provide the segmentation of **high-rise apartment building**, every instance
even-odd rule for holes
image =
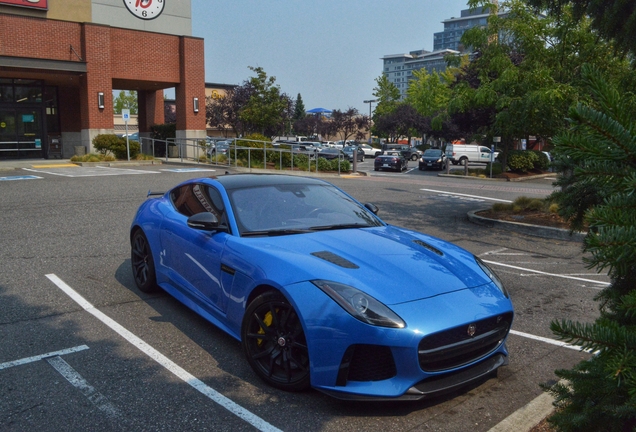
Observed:
[[[473,10],[462,10],[459,18],[453,17],[443,21],[445,31],[434,33],[434,47],[432,52],[424,50],[411,51],[407,54],[384,55],[383,59],[383,73],[400,91],[403,99],[406,95],[409,80],[413,77],[413,72],[424,68],[430,73],[435,71],[440,72],[445,70],[447,66],[444,57],[449,54],[458,55],[466,50],[460,43],[461,38],[465,31],[473,27],[486,25],[489,14],[487,9],[477,8]]]

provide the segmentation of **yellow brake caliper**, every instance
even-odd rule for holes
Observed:
[[[265,315],[263,319],[263,321],[266,325],[268,327],[270,326],[273,320],[272,314],[269,310]],[[257,333],[260,334],[265,334],[265,330],[261,327],[260,327]],[[260,347],[261,343],[262,345],[263,339],[258,339],[257,343]]]

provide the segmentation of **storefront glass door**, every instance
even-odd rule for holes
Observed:
[[[13,109],[0,109],[0,158],[40,158],[44,156],[43,149],[44,141],[43,137],[42,116],[42,109],[38,107],[30,108],[24,107]]]

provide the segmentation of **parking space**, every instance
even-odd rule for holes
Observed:
[[[294,430],[323,431],[360,430],[463,430],[486,431],[542,394],[538,384],[554,379],[554,369],[569,367],[589,355],[562,346],[549,331],[550,320],[559,318],[589,321],[599,312],[593,298],[608,281],[606,276],[591,273],[582,263],[580,244],[494,231],[468,222],[465,212],[522,194],[545,195],[550,184],[461,183],[429,176],[361,177],[337,178],[332,181],[361,201],[378,203],[384,221],[416,229],[450,241],[475,253],[493,267],[508,288],[517,312],[509,340],[510,362],[498,375],[467,390],[416,404],[344,403],[314,391],[297,394],[284,393],[261,383],[253,374],[243,356],[240,344],[163,293],[147,296],[136,289],[130,275],[130,249],[127,236],[130,219],[149,189],[166,190],[179,180],[208,174],[198,168],[168,168],[164,166],[131,170],[171,175],[140,176],[131,183],[124,174],[83,176],[86,190],[101,190],[88,206],[63,194],[76,176],[53,175],[58,182],[22,182],[19,187],[0,187],[4,197],[0,256],[5,264],[0,275],[0,341],[0,425],[18,430]],[[27,195],[33,199],[20,213],[15,210]]]

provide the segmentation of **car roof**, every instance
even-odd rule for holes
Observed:
[[[217,177],[215,180],[221,184],[228,190],[254,187],[276,185],[306,184],[321,185],[329,184],[323,180],[307,177],[275,174],[245,174],[232,174]]]

